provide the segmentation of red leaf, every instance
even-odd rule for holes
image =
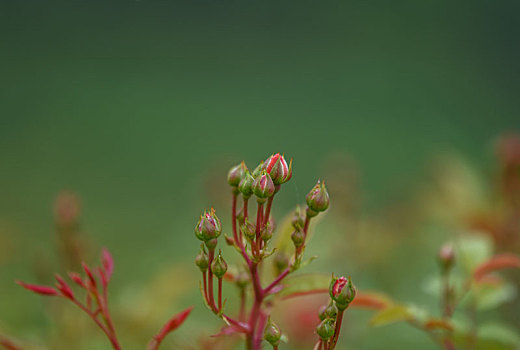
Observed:
[[[90,286],[91,286],[93,290],[97,289],[97,284],[95,279],[89,267],[88,267],[83,261],[82,266],[90,282]]]
[[[73,298],[74,300],[74,295],[72,290],[70,287],[63,279],[59,274],[56,274],[55,277],[58,283],[57,286],[58,290],[66,297],[72,300]]]
[[[159,348],[159,346],[165,337],[171,332],[178,328],[186,319],[189,315],[193,308],[194,307],[189,307],[180,313],[172,317],[162,328],[158,334],[154,336],[152,340],[148,345],[148,350],[155,350]]]
[[[0,335],[0,346],[2,346],[6,348],[4,349],[11,350],[22,350],[22,348],[17,345],[11,340],[7,338]]]
[[[27,284],[21,281],[17,281],[15,282],[24,288],[41,295],[59,295],[58,291],[51,287],[47,286],[30,284]]]
[[[450,322],[446,320],[433,318],[427,321],[424,326],[427,330],[430,330],[441,329],[449,331],[453,331],[453,327]]]
[[[504,253],[505,254],[499,254],[492,257],[488,260],[480,265],[476,268],[473,275],[474,279],[478,281],[483,278],[487,274],[497,270],[508,268],[520,268],[520,257],[516,255]]]
[[[103,247],[102,253],[102,257],[101,259],[102,263],[105,273],[107,282],[110,281],[113,272],[114,266],[114,262],[112,257],[108,249],[104,248]]]
[[[81,277],[78,273],[74,272],[69,272],[68,274],[71,279],[72,280],[81,287],[84,288],[86,288],[86,286]]]

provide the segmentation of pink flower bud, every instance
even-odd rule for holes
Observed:
[[[356,290],[354,286],[351,281],[350,276],[348,279],[344,277],[333,277],[329,289],[329,293],[331,297],[335,302],[336,306],[340,311],[345,310],[354,299],[356,294]]]
[[[439,252],[439,260],[442,267],[444,271],[446,271],[452,267],[454,263],[455,259],[455,255],[453,245],[450,243],[445,243],[441,248]]]
[[[292,159],[288,166],[284,156],[277,153],[266,160],[265,165],[265,169],[267,173],[271,176],[272,180],[275,185],[280,185],[290,180],[292,176]]]
[[[241,162],[240,164],[230,169],[227,180],[229,185],[234,186],[232,187],[237,187],[244,176],[246,171],[247,171],[247,168],[244,162]]]
[[[309,208],[315,212],[321,212],[326,210],[329,206],[329,196],[324,183],[319,181],[318,181],[311,191],[307,194],[306,199],[307,204]]]
[[[270,197],[274,194],[275,190],[275,186],[269,174],[264,171],[260,176],[256,178],[253,184],[253,191],[257,198],[259,202],[264,202],[266,198]]]
[[[221,223],[215,213],[213,207],[209,212],[205,212],[200,218],[195,229],[195,234],[198,239],[202,241],[207,241],[211,239],[217,238],[220,236],[222,228]]]

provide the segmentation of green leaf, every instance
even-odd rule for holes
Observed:
[[[489,236],[485,235],[468,234],[459,239],[456,246],[457,252],[457,258],[466,272],[471,274],[481,263],[487,260],[492,256],[493,250],[493,242]]]
[[[507,325],[499,323],[488,323],[482,325],[478,328],[477,335],[478,340],[477,345],[477,350],[484,349],[517,349],[520,344],[520,336],[517,330]]]
[[[512,284],[504,283],[497,286],[493,286],[485,285],[486,286],[479,285],[474,288],[473,293],[477,305],[477,309],[481,310],[485,310],[495,308],[499,306],[504,303],[508,302],[514,299],[516,295],[516,288]]]
[[[414,320],[414,315],[409,306],[396,304],[397,305],[392,305],[376,314],[371,320],[370,323],[373,326],[380,326],[389,324],[397,322]]]

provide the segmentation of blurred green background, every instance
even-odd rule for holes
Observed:
[[[228,167],[243,159],[251,168],[275,151],[294,159],[294,176],[281,195],[275,214],[278,219],[303,199],[318,177],[327,178],[336,159],[347,159],[357,187],[356,211],[375,214],[404,200],[417,184],[428,182],[427,173],[431,158],[440,153],[458,153],[485,176],[492,172],[494,161],[489,147],[496,136],[519,127],[519,1],[344,1],[340,2],[166,1],[50,1],[0,1],[0,245],[0,327],[19,338],[38,342],[53,329],[42,301],[12,283],[17,278],[34,281],[34,269],[44,260],[57,269],[52,204],[58,193],[65,189],[76,192],[82,203],[82,230],[90,236],[94,260],[99,247],[108,246],[116,259],[116,273],[112,288],[114,302],[132,309],[132,300],[164,266],[177,266],[185,283],[174,304],[161,315],[160,320],[190,304],[196,305],[195,317],[186,325],[185,336],[204,326],[208,334],[218,330],[218,322],[210,318],[198,294],[197,272],[191,262],[198,248],[192,230],[201,210],[213,205],[227,219],[229,196],[225,178]],[[359,286],[379,289],[401,299],[431,304],[419,288],[406,283],[434,268],[433,255],[448,232],[435,237],[419,230],[411,236],[423,246],[418,263],[411,267],[397,250],[394,263],[379,261],[383,269],[365,273],[352,259],[325,259],[315,265],[319,271],[345,273],[355,270]],[[402,349],[433,348],[426,336],[405,326],[368,329],[363,315],[359,332],[351,336],[351,349],[381,349],[395,346]],[[325,228],[342,233],[341,222],[332,215],[322,221]],[[405,284],[393,285],[391,267],[410,277]],[[127,340],[127,349],[140,348],[131,340]],[[175,285],[177,276],[164,277]],[[148,325],[153,332],[161,324]]]

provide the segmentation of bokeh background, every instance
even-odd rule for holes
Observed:
[[[65,272],[59,253],[53,210],[57,196],[67,190],[75,194],[81,204],[80,224],[86,259],[95,263],[101,246],[109,247],[117,263],[111,294],[125,349],[140,349],[168,316],[190,304],[197,307],[183,329],[165,345],[174,349],[218,331],[220,323],[204,309],[198,290],[198,272],[192,262],[199,246],[192,232],[200,211],[213,205],[224,219],[229,216],[230,192],[224,180],[229,167],[243,159],[251,168],[275,151],[294,159],[294,176],[280,194],[274,217],[280,221],[321,177],[330,183],[332,209],[317,227],[309,252],[321,256],[308,270],[351,274],[360,288],[379,290],[396,298],[435,308],[437,302],[420,288],[426,276],[436,271],[435,255],[441,243],[465,227],[460,217],[474,207],[481,207],[496,189],[500,163],[494,148],[498,136],[519,130],[520,4],[516,1],[344,1],[340,2],[164,1],[0,1],[0,331],[28,343],[52,349],[71,348],[75,332],[63,342],[56,317],[84,323],[83,336],[90,340],[73,345],[79,349],[109,349],[97,330],[86,320],[74,320],[75,310],[35,297],[15,284],[14,279],[51,283],[53,271]],[[368,328],[369,312],[353,311],[340,349],[432,349],[436,347],[424,334],[406,325]],[[452,194],[453,216],[436,214],[449,207],[444,200]]]

